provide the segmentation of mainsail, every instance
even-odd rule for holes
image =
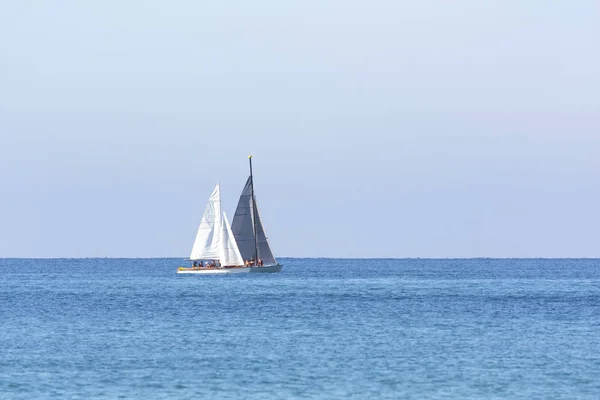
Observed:
[[[244,260],[249,260],[255,257],[254,222],[254,215],[256,215],[256,236],[258,247],[258,258],[262,259],[264,265],[272,265],[277,264],[272,252],[259,214],[258,206],[253,214],[252,189],[252,177],[249,177],[240,196],[233,220],[232,225],[232,230],[240,252]]]
[[[208,201],[197,232],[190,257],[191,260],[209,259],[218,259],[220,256],[220,240],[222,235],[221,218],[221,210],[220,187],[217,183]]]

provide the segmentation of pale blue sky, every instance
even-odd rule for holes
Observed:
[[[274,251],[279,256],[384,257],[600,257],[600,1],[409,1],[388,0],[354,1],[39,1],[7,0],[0,8],[0,257],[118,257],[188,256],[205,203],[217,180],[221,181],[225,209],[231,215],[247,174],[247,154],[254,153],[257,196]]]

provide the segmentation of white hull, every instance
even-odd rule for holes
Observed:
[[[178,269],[177,272],[179,274],[218,274],[241,273],[245,273],[250,272],[251,267],[241,267],[239,268],[215,268],[193,269]]]
[[[255,273],[260,272],[280,272],[282,268],[282,267],[283,266],[281,264],[273,265],[261,266],[251,267],[249,272]]]

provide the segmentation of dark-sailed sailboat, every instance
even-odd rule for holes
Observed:
[[[280,272],[282,267],[276,260],[271,249],[258,209],[254,192],[254,184],[252,166],[252,156],[249,155],[250,173],[239,199],[232,223],[231,228],[241,255],[244,260],[249,260],[251,267],[250,272]]]

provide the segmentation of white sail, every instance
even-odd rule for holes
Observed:
[[[249,177],[240,196],[239,200],[232,223],[232,230],[240,252],[244,260],[248,260],[254,258],[255,254],[254,227],[254,216],[252,204],[252,184],[251,177]],[[264,265],[270,265],[277,264],[272,252],[264,229],[257,206],[255,213],[257,218],[256,225],[256,232],[258,247],[258,258],[262,259]]]
[[[210,197],[201,220],[193,246],[190,258],[192,260],[211,259],[215,260],[219,258],[221,254],[220,249],[221,245],[222,229],[220,190],[219,184],[217,184]]]
[[[223,210],[222,215],[222,234],[220,250],[221,251],[220,262],[222,266],[244,266],[244,261],[239,250],[228,220],[225,212]]]

